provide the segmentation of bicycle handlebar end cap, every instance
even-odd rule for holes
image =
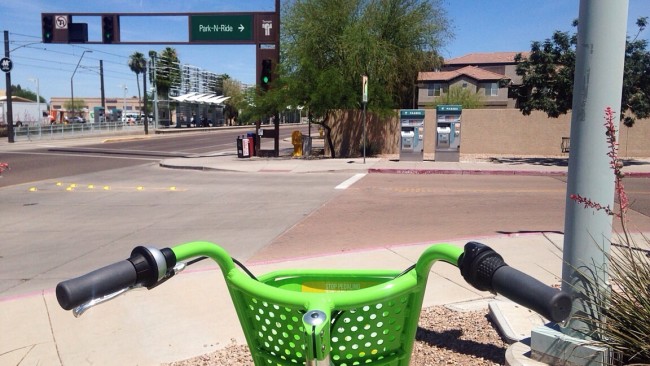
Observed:
[[[71,300],[72,296],[69,289],[64,282],[57,284],[55,291],[56,297],[59,304],[64,310],[71,310],[77,306]]]
[[[571,295],[566,292],[562,291],[558,291],[551,300],[551,305],[549,311],[549,320],[558,323],[565,321],[569,318],[572,310],[572,303],[573,303]]]

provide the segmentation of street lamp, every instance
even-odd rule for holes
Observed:
[[[94,51],[90,50],[84,50],[81,56],[80,57],[78,62],[75,68],[71,77],[71,108],[74,113],[74,98],[73,83],[73,79],[76,72],[83,57],[86,53],[91,53]]]
[[[123,105],[120,121],[125,121],[126,107],[126,101],[128,89],[126,84],[122,84],[120,85],[123,89]]]
[[[42,122],[42,116],[40,100],[39,80],[38,78],[30,78],[29,81],[34,82],[36,83],[36,87],[37,91],[36,90],[37,102],[37,107],[38,113],[37,118],[38,124],[39,126]]]

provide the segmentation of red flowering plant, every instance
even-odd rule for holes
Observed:
[[[606,254],[610,262],[606,269],[610,279],[611,289],[590,294],[589,302],[598,309],[602,316],[585,319],[596,325],[600,333],[596,337],[597,342],[613,351],[610,363],[620,365],[650,365],[650,252],[647,248],[650,244],[650,239],[641,234],[646,248],[642,248],[635,240],[628,227],[628,211],[630,203],[623,182],[624,174],[622,170],[624,165],[618,154],[617,132],[614,123],[615,113],[609,106],[605,111],[605,122],[607,141],[609,148],[610,166],[614,173],[615,185],[615,195],[618,206],[614,209],[577,194],[571,194],[570,198],[588,208],[603,211],[620,220],[622,231],[612,242],[612,252]]]
[[[9,165],[8,163],[0,162],[0,174],[6,170],[9,169]]]

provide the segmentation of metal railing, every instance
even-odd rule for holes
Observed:
[[[46,124],[35,126],[30,126],[14,127],[14,137],[15,141],[26,140],[55,139],[62,139],[75,137],[88,136],[107,134],[114,134],[117,132],[134,132],[143,129],[142,125],[129,125],[123,122],[109,122],[105,123],[85,123],[63,124]]]

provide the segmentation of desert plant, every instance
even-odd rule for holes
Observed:
[[[616,140],[616,128],[614,124],[614,112],[608,107],[605,112],[605,123],[607,140],[609,148],[610,165],[614,173],[617,208],[604,206],[587,198],[574,194],[569,197],[588,208],[604,211],[620,220],[622,232],[617,235],[616,242],[612,241],[612,249],[610,253],[606,253],[609,263],[606,269],[610,279],[610,286],[604,290],[598,290],[587,295],[589,304],[598,310],[594,313],[585,315],[583,320],[594,325],[597,333],[588,335],[598,343],[612,350],[615,357],[611,359],[612,364],[641,365],[650,365],[650,252],[635,240],[628,226],[628,216],[629,200],[623,184],[623,164],[618,155],[618,144]],[[650,247],[650,238],[642,236],[646,247]],[[594,282],[591,287],[595,289],[602,289]]]
[[[460,86],[451,86],[445,94],[436,100],[431,106],[444,105],[461,105],[463,109],[472,109],[483,108],[485,105],[485,101],[483,97],[480,93],[471,91],[467,88],[464,88]]]

